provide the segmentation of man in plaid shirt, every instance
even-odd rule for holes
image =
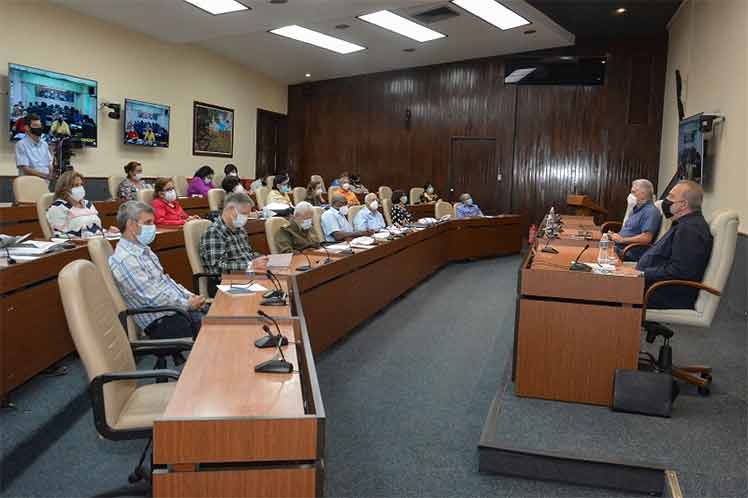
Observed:
[[[246,270],[249,262],[259,255],[253,251],[248,241],[247,233],[244,229],[252,209],[252,201],[245,193],[232,193],[225,198],[224,207],[221,217],[214,222],[201,237],[199,250],[205,273],[221,274]]]

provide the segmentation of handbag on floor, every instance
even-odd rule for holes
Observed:
[[[617,411],[664,417],[670,417],[673,403],[679,392],[677,384],[669,373],[623,369],[617,369],[614,377],[612,410]]]

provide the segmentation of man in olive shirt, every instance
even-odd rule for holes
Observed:
[[[276,245],[280,253],[290,253],[311,248],[320,248],[320,241],[312,229],[313,207],[310,203],[304,201],[296,205],[292,218],[289,225],[280,229],[276,235]]]

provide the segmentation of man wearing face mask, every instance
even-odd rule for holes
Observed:
[[[467,193],[460,194],[460,203],[457,203],[456,208],[456,218],[460,218],[477,217],[484,216],[478,205],[474,203],[471,195]]]
[[[319,248],[321,242],[312,229],[313,221],[313,207],[310,203],[303,201],[296,206],[292,217],[288,226],[281,228],[276,235],[275,240],[279,253],[290,253],[296,251],[301,251],[311,248]]]
[[[615,249],[619,256],[628,244],[651,244],[659,232],[661,223],[661,215],[653,201],[654,188],[651,182],[645,179],[637,179],[632,184],[631,191],[627,200],[631,211],[624,225],[618,233],[609,233],[610,239],[616,243]],[[646,247],[636,247],[629,250],[625,255],[625,261],[638,261]]]
[[[666,280],[682,280],[701,281],[711,254],[713,239],[708,225],[701,212],[701,206],[703,199],[703,189],[698,183],[687,180],[677,183],[662,204],[663,215],[673,220],[672,226],[667,233],[641,256],[636,268],[644,273],[647,288],[656,282]],[[679,286],[667,286],[654,291],[647,306],[654,309],[693,309],[699,290],[694,288]]]
[[[202,319],[207,310],[205,299],[190,292],[165,273],[156,255],[149,247],[156,235],[153,209],[144,203],[129,200],[119,207],[117,215],[117,223],[122,235],[114,253],[108,260],[115,281],[125,302],[130,309],[161,306],[176,307],[183,309],[189,313],[191,320],[188,324],[183,316],[166,312],[139,314],[133,317],[136,322],[151,339],[162,339],[195,336],[199,330]]]
[[[379,207],[379,203],[376,194],[370,193],[365,196],[365,207],[359,211],[354,220],[354,229],[358,231],[377,231],[385,228],[386,224],[382,214],[378,211]]]
[[[321,218],[322,231],[327,242],[334,242],[365,235],[370,235],[372,232],[356,232],[349,222],[347,217],[349,208],[345,198],[341,195],[337,194],[333,194],[331,201],[331,208],[326,211]]]
[[[241,271],[245,271],[249,262],[259,256],[252,249],[249,243],[247,234],[244,229],[252,209],[252,200],[244,193],[233,193],[226,196],[221,217],[212,224],[201,237],[199,248],[200,256],[206,273],[220,274]]]
[[[42,137],[44,129],[39,116],[35,114],[29,114],[25,119],[27,124],[25,136],[15,146],[16,163],[19,171],[19,175],[25,175],[36,176],[48,181],[50,178],[50,168],[52,164],[52,156],[47,143]]]

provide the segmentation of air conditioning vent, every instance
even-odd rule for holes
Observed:
[[[459,16],[460,14],[446,6],[442,6],[419,13],[411,16],[415,20],[425,24],[431,24],[445,20],[454,17]]]

